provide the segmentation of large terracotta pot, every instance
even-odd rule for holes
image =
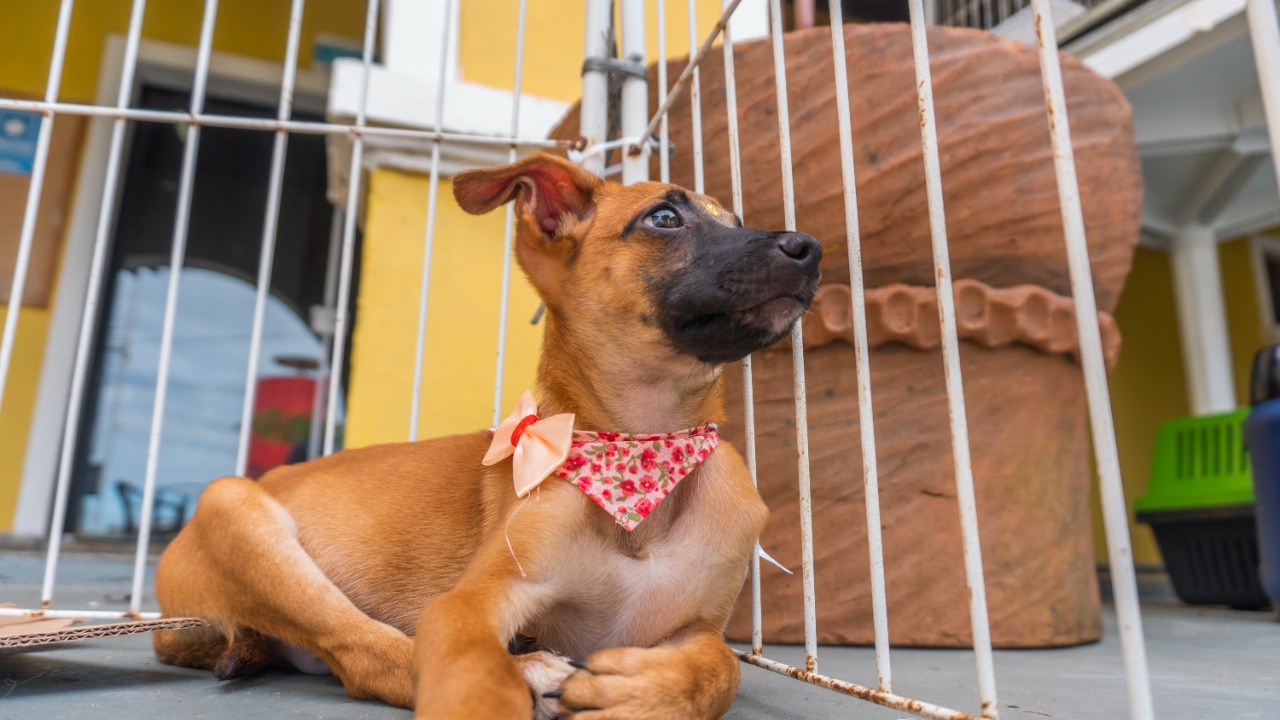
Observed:
[[[929,34],[948,234],[962,336],[961,352],[993,641],[1007,647],[1062,645],[1096,640],[1101,632],[1089,509],[1089,446],[1082,376],[1075,360],[1075,330],[1043,92],[1035,49],[969,30],[931,28]],[[898,644],[957,647],[971,642],[951,450],[933,287],[934,281],[909,30],[903,25],[846,26],[861,237],[873,349],[870,357],[879,467],[891,641]],[[819,641],[871,643],[870,597],[853,350],[848,340],[848,266],[829,32],[824,28],[788,34],[786,48],[798,225],[824,244],[822,303],[805,320]],[[1127,102],[1117,88],[1064,54],[1062,64],[1097,298],[1111,361],[1120,341],[1109,316],[1129,269],[1140,223],[1141,179]],[[756,355],[754,380],[760,489],[774,513],[762,546],[787,566],[800,570],[794,406],[789,351],[774,349]],[[774,78],[769,40],[735,46],[746,223],[779,229],[783,221]],[[722,55],[717,49],[700,65],[707,192],[727,204],[731,200]],[[803,641],[801,578],[764,566],[764,638],[778,643]],[[693,187],[688,93],[671,110],[672,181]],[[741,373],[730,367],[727,437],[741,447]],[[734,640],[750,638],[748,598],[743,597],[728,632]],[[553,134],[577,137],[576,109]],[[656,74],[651,68],[651,107],[657,106]],[[685,63],[672,62],[667,72],[675,78]]]

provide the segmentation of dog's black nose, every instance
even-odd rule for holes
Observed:
[[[797,263],[803,265],[815,264],[821,259],[822,251],[820,243],[814,237],[801,233],[789,232],[781,235],[777,243],[777,249],[788,258]]]

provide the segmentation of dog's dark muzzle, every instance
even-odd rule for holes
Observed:
[[[814,237],[798,232],[766,232],[748,229],[726,228],[702,239],[694,252],[691,264],[664,282],[661,316],[664,329],[675,348],[709,363],[731,362],[779,341],[810,305],[819,283],[822,247]]]

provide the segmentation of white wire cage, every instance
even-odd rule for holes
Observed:
[[[133,79],[137,70],[146,0],[132,0],[121,78],[115,105],[73,104],[59,101],[74,0],[61,0],[47,82],[42,100],[0,98],[0,109],[40,113],[40,125],[0,351],[0,404],[15,354],[19,310],[30,264],[54,125],[59,115],[106,118],[112,123],[102,197],[115,198],[121,179],[128,127],[135,122],[186,126],[179,192],[168,263],[173,269],[184,265],[202,127],[234,128],[273,134],[266,214],[262,232],[236,472],[243,473],[277,236],[282,185],[290,135],[347,136],[351,141],[350,168],[361,169],[366,137],[390,137],[431,143],[409,438],[417,438],[442,143],[503,147],[514,162],[519,148],[565,148],[588,169],[603,174],[609,149],[622,149],[622,182],[648,179],[651,136],[658,133],[658,147],[667,147],[668,113],[681,92],[691,93],[694,191],[703,192],[702,104],[698,65],[719,40],[723,52],[733,210],[744,214],[733,42],[728,22],[743,0],[725,0],[721,16],[706,38],[696,36],[695,0],[689,1],[689,63],[669,87],[665,63],[658,62],[659,107],[649,109],[647,82],[642,74],[627,74],[621,88],[620,137],[608,137],[608,71],[603,64],[589,65],[583,75],[580,140],[519,137],[527,0],[520,0],[509,133],[503,136],[445,132],[445,74],[451,32],[446,22],[441,35],[434,129],[376,128],[368,123],[367,108],[380,9],[379,0],[368,0],[361,55],[360,101],[352,123],[301,121],[292,119],[304,0],[291,0],[285,60],[275,118],[205,113],[217,0],[205,1],[187,112],[150,110],[132,106]],[[799,470],[805,667],[792,666],[765,656],[758,545],[751,559],[752,649],[739,653],[743,662],[931,719],[996,718],[999,715],[967,426],[925,23],[925,0],[909,0],[913,53],[963,555],[976,666],[977,710],[972,713],[893,693],[866,319],[846,57],[840,3],[829,3],[845,215],[876,655],[876,680],[865,684],[825,676],[819,671],[804,346],[800,324],[792,329],[797,465]],[[1129,715],[1137,720],[1154,718],[1102,348],[1050,0],[1032,1],[1128,690]],[[181,273],[169,273],[129,608],[125,613],[61,607],[54,600],[72,474],[115,208],[111,202],[100,203],[85,304],[76,348],[48,539],[40,608],[0,608],[0,614],[104,619],[155,619],[142,609]],[[340,220],[337,273],[328,299],[334,315],[329,342],[327,403],[333,409],[339,403],[356,250],[356,221],[363,181],[360,171],[353,171]],[[1280,137],[1280,29],[1270,0],[1248,0],[1249,18],[1274,153]],[[769,0],[785,229],[796,230],[782,9],[780,0]],[[645,26],[648,4],[657,15],[659,59],[667,57],[666,1],[620,0],[621,56],[633,63],[645,62]],[[506,212],[493,418],[497,422],[502,391],[511,277],[512,210]],[[607,60],[613,0],[586,0],[586,60]],[[755,418],[751,358],[743,360],[745,450],[750,473],[756,475]],[[312,436],[326,454],[335,450],[336,413],[325,413],[323,431]],[[666,151],[660,154],[660,179],[668,181],[670,170]],[[456,9],[446,0],[445,17]]]

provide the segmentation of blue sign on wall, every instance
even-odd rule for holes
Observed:
[[[31,174],[35,158],[38,135],[42,118],[38,113],[24,112],[0,109],[0,173],[27,175]]]

